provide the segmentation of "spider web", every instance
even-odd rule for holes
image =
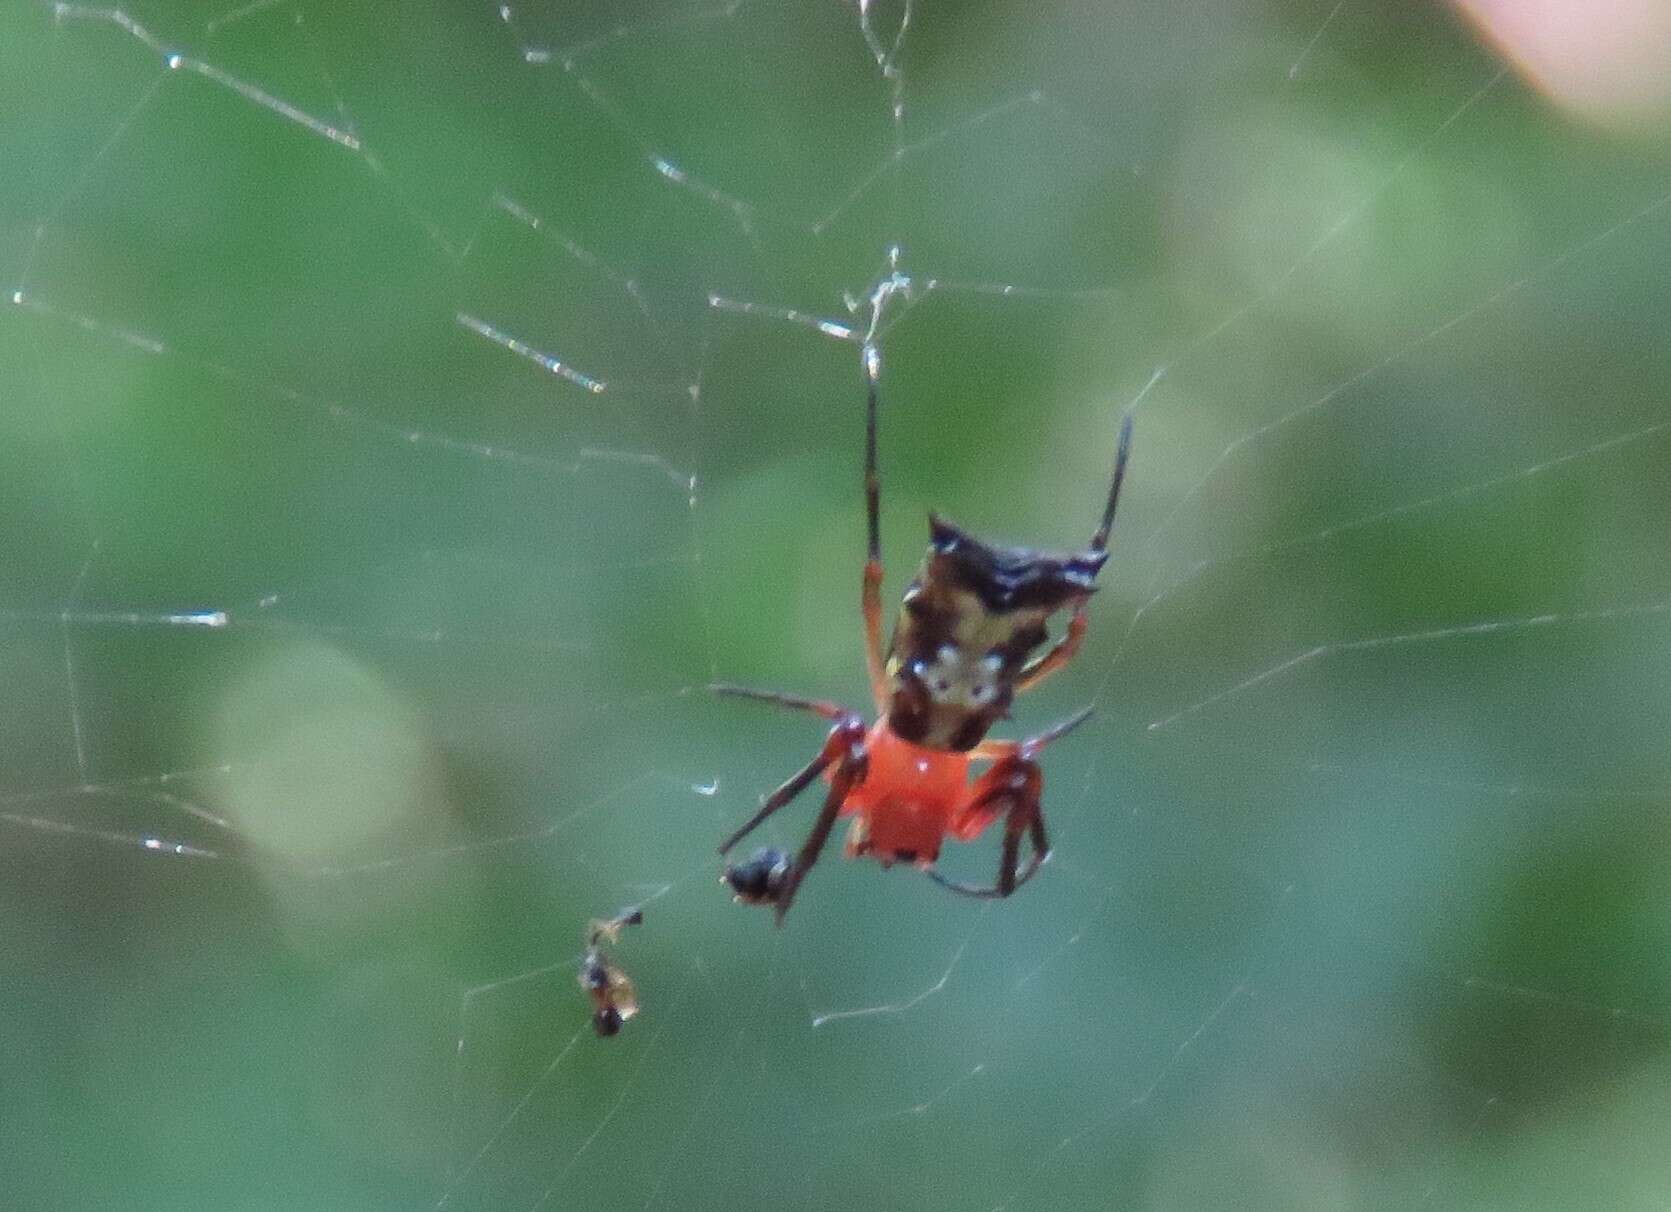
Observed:
[[[6,1189],[19,1206],[542,1208],[1658,1206],[1665,1169],[1671,568],[1665,553],[1671,170],[1662,149],[1569,126],[1444,14],[1419,5],[1105,6],[681,3],[357,6],[159,3],[16,5],[5,16],[0,342],[6,570],[0,588]],[[1055,859],[1016,900],[983,906],[831,852],[781,931],[723,897],[712,846],[819,743],[811,722],[707,697],[714,677],[864,702],[857,614],[862,343],[883,360],[884,540],[896,596],[936,505],[983,534],[1070,546],[1092,528],[1122,412],[1137,413],[1134,467],[1085,652],[1013,721],[1033,731],[1091,701],[1098,714],[1044,762]],[[645,1005],[617,1040],[593,1039],[574,975],[585,921],[633,902],[647,919],[612,948]],[[809,824],[810,803],[768,822],[762,840],[793,846]],[[991,843],[945,857],[959,878],[990,877]]]

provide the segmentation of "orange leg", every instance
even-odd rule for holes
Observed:
[[[1050,650],[1024,667],[1017,679],[1015,689],[1019,692],[1031,690],[1053,673],[1067,665],[1075,656],[1083,641],[1088,625],[1088,599],[1081,599],[1074,609],[1065,634]]]

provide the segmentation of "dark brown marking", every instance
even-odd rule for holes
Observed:
[[[1094,591],[1096,577],[1107,558],[1106,551],[1097,549],[1065,555],[984,543],[938,515],[930,514],[931,552],[936,575],[954,586],[975,593],[993,615],[1020,609],[1057,610]]]

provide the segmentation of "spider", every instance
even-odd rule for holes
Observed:
[[[614,918],[606,920],[594,919],[588,924],[585,949],[578,976],[579,984],[587,993],[593,1005],[593,1024],[597,1035],[606,1037],[618,1034],[624,1022],[637,1014],[639,1007],[635,988],[631,980],[601,949],[601,942],[617,943],[624,927],[643,923],[643,912],[635,907],[624,910]]]
[[[984,739],[1020,691],[1030,690],[1071,661],[1083,641],[1095,578],[1103,565],[1130,449],[1131,417],[1122,423],[1113,475],[1100,523],[1083,552],[1056,554],[986,543],[931,512],[930,545],[902,600],[890,644],[884,651],[881,633],[880,479],[877,468],[878,353],[867,344],[863,361],[867,384],[865,470],[868,546],[861,591],[868,675],[877,714],[874,724],[836,703],[719,683],[710,689],[815,714],[833,723],[818,755],[763,799],[758,811],[719,846],[721,856],[822,776],[829,785],[822,808],[797,855],[766,847],[722,874],[740,902],[774,905],[780,927],[802,881],[819,859],[838,816],[855,817],[845,849],[848,856],[914,864],[949,891],[978,898],[1006,898],[1033,876],[1050,855],[1041,804],[1040,751],[1088,718],[1090,707],[1024,741]],[[1001,816],[1006,820],[996,884],[978,887],[946,879],[933,869],[944,837],[972,841]],[[1048,619],[1071,606],[1066,630],[1045,652]],[[1021,866],[1022,835],[1030,840],[1031,854]],[[977,762],[989,764],[977,776],[970,767]]]

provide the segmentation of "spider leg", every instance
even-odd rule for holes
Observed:
[[[1006,758],[981,777],[971,808],[977,808],[1004,804],[1006,809],[1004,834],[997,880],[992,887],[981,887],[947,879],[930,867],[926,872],[930,879],[949,891],[978,899],[1006,898],[1032,877],[1049,857],[1050,853],[1041,807],[1042,778],[1038,765],[1027,757]],[[1024,868],[1020,868],[1020,843],[1024,833],[1031,843],[1031,854]]]
[[[752,699],[795,710],[807,711],[833,721],[838,721],[852,714],[847,709],[827,700],[818,700],[776,691],[765,690],[720,683],[711,683],[708,688],[714,694]]]
[[[740,841],[778,810],[785,806],[809,786],[824,770],[832,760],[822,752],[788,779],[769,795],[763,798],[758,811],[720,844],[718,851],[719,855],[725,855]]]
[[[800,884],[812,867],[817,863],[848,794],[865,777],[867,762],[863,752],[855,747],[842,756],[819,814],[810,833],[797,854],[792,867],[778,894],[776,904],[776,924],[781,927]]]
[[[877,466],[877,430],[879,358],[875,347],[867,343],[864,350],[864,366],[867,382],[865,479],[867,519],[867,558],[863,569],[861,598],[864,623],[867,669],[876,711],[880,714],[886,706],[887,686],[882,639],[882,624],[880,591],[883,578],[879,533],[880,478]]]
[[[1133,426],[1133,417],[1128,412],[1121,425],[1115,467],[1108,497],[1100,523],[1093,537],[1090,550],[1094,552],[1105,552],[1113,523],[1129,457]]]
[[[1069,733],[1090,718],[1095,709],[1093,705],[1088,705],[1079,711],[1019,743],[1018,756],[1024,759],[1030,760],[1046,747]]]
[[[846,762],[855,748],[862,744],[864,733],[863,721],[856,715],[845,712],[830,733],[819,753],[809,763],[794,774],[763,800],[757,812],[721,844],[718,852],[723,855],[768,818],[791,801],[815,781],[832,762]]]
[[[1094,708],[1090,706],[1021,741],[985,742],[970,753],[973,757],[995,762],[971,789],[970,811],[1004,804],[1005,827],[997,884],[987,889],[948,879],[930,867],[926,872],[930,879],[951,892],[982,899],[1004,898],[1029,880],[1051,855],[1042,814],[1042,773],[1034,758],[1043,749],[1079,726],[1092,715]],[[1021,836],[1029,836],[1032,851],[1025,868],[1019,868]]]
[[[1020,741],[1010,740],[984,741],[969,752],[972,759],[996,762],[1014,758],[1032,758],[1044,748],[1073,730],[1088,719],[1094,713],[1094,706],[1087,706],[1076,713],[1032,736]]]
[[[1082,643],[1088,624],[1088,598],[1081,598],[1076,604],[1065,633],[1050,650],[1028,663],[1016,678],[1015,689],[1017,693],[1033,689],[1046,678],[1066,665],[1073,659]]]
[[[1050,650],[1028,663],[1018,675],[1015,686],[1017,692],[1030,690],[1071,661],[1082,644],[1088,624],[1089,594],[1077,600],[1065,634]],[[1100,523],[1092,538],[1087,554],[1100,556],[1106,549],[1128,463],[1133,425],[1132,418],[1128,413],[1121,427],[1115,467],[1109,493]]]

